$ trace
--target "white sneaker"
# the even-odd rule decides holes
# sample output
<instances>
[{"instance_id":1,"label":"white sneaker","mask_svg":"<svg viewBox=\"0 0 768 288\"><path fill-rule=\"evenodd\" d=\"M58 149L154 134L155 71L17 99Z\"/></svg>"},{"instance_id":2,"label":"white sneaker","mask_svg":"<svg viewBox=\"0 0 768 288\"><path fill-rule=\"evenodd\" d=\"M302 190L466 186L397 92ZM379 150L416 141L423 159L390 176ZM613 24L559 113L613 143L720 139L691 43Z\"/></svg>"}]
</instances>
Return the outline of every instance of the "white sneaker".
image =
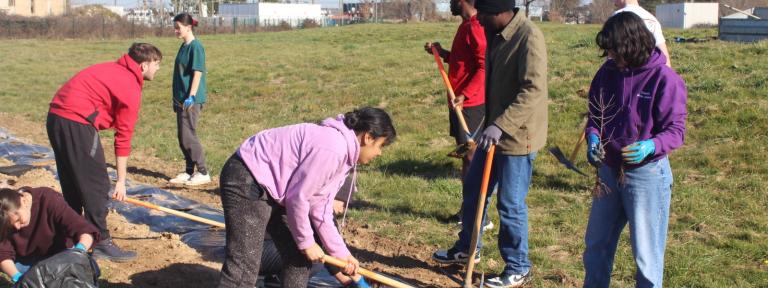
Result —
<instances>
[{"instance_id":1,"label":"white sneaker","mask_svg":"<svg viewBox=\"0 0 768 288\"><path fill-rule=\"evenodd\" d=\"M185 172L179 174L175 177L169 180L170 183L177 184L183 184L190 180L191 177L193 177Z\"/></svg>"},{"instance_id":2,"label":"white sneaker","mask_svg":"<svg viewBox=\"0 0 768 288\"><path fill-rule=\"evenodd\" d=\"M518 287L522 286L531 280L532 276L530 271L524 274L520 275L502 275L490 279L485 282L485 287L492 288L505 288Z\"/></svg>"},{"instance_id":3,"label":"white sneaker","mask_svg":"<svg viewBox=\"0 0 768 288\"><path fill-rule=\"evenodd\" d=\"M195 172L189 180L184 183L185 185L192 186L206 184L211 182L211 178L209 174L204 174L197 172Z\"/></svg>"}]
</instances>

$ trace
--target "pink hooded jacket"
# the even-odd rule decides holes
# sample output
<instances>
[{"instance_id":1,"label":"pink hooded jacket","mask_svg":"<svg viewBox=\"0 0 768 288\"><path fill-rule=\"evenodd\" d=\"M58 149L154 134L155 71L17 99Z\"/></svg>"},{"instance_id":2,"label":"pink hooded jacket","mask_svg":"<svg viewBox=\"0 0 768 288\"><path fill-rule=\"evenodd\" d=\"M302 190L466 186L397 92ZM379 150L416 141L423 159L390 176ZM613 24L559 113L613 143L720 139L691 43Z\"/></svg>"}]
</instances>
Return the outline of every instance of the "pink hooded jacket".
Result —
<instances>
[{"instance_id":1,"label":"pink hooded jacket","mask_svg":"<svg viewBox=\"0 0 768 288\"><path fill-rule=\"evenodd\" d=\"M347 174L355 167L359 154L360 146L355 133L343 123L344 115L339 115L335 118L324 119L320 124L305 123L264 130L246 140L239 148L239 154L256 180L263 185L275 201L286 208L288 226L299 249L307 249L315 243L313 229L317 231L326 253L338 258L344 258L351 255L333 222L333 201Z\"/></svg>"}]
</instances>

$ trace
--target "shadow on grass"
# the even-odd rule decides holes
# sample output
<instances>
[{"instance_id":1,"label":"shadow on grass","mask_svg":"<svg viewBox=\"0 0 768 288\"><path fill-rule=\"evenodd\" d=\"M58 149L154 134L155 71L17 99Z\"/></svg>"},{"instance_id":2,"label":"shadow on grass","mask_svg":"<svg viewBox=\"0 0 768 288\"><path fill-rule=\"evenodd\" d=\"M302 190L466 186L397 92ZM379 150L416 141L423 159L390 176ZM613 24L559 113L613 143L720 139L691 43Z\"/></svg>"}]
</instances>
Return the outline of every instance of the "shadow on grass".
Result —
<instances>
[{"instance_id":1,"label":"shadow on grass","mask_svg":"<svg viewBox=\"0 0 768 288\"><path fill-rule=\"evenodd\" d=\"M423 211L416 211L408 207L396 206L398 207L384 207L375 203L363 200L354 200L350 203L350 207L361 211L366 210L386 211L390 214L397 214L412 215L421 218L432 218L442 223L455 223L459 219L453 219L454 210L450 210L445 214L430 213ZM450 209L455 209L456 213L459 209L459 207L449 208Z\"/></svg>"},{"instance_id":2,"label":"shadow on grass","mask_svg":"<svg viewBox=\"0 0 768 288\"><path fill-rule=\"evenodd\" d=\"M404 159L396 161L378 166L378 170L388 175L407 176L414 176L429 180L438 178L459 177L459 170L449 161L443 161L437 162L426 160Z\"/></svg>"},{"instance_id":3,"label":"shadow on grass","mask_svg":"<svg viewBox=\"0 0 768 288\"><path fill-rule=\"evenodd\" d=\"M183 287L216 287L219 277L219 271L209 267L198 264L176 263L159 270L148 271L135 274L130 277L132 285L121 283L111 283L104 279L99 280L99 287L117 287L121 288L126 287L166 287L170 288Z\"/></svg>"},{"instance_id":4,"label":"shadow on grass","mask_svg":"<svg viewBox=\"0 0 768 288\"><path fill-rule=\"evenodd\" d=\"M566 178L557 174L544 174L534 170L532 178L533 185L540 188L551 190L570 192L578 193L590 189L590 186L587 181L567 181L573 177ZM574 174L576 177L587 179L587 178L573 172L572 172L563 166L562 169Z\"/></svg>"}]
</instances>

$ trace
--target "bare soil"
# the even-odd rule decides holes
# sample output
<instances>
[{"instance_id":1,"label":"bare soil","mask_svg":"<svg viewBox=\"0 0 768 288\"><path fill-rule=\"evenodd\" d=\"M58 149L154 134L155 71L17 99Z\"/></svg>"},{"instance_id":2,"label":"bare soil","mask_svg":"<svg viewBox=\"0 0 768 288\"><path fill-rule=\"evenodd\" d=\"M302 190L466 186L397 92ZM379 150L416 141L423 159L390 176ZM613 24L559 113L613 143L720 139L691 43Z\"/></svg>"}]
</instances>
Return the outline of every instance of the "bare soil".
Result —
<instances>
[{"instance_id":1,"label":"bare soil","mask_svg":"<svg viewBox=\"0 0 768 288\"><path fill-rule=\"evenodd\" d=\"M126 263L115 263L108 261L99 261L102 271L103 287L212 287L216 285L221 264L204 260L202 255L182 242L177 234L152 232L147 225L131 223L117 213L110 213L108 217L113 237L118 245L138 252L138 260ZM353 253L361 262L362 267L392 276L417 287L460 287L457 283L464 275L459 266L441 266L429 260L431 254L437 247L412 245L410 240L418 235L418 230L397 240L376 236L366 224L350 221L342 233ZM134 150L129 161L129 180L157 186L176 194L221 209L218 193L218 179L207 185L192 188L169 184L167 180L176 175L182 163L170 163ZM48 146L44 124L24 120L0 112L0 124L12 134L28 142ZM52 187L60 191L58 183L50 172L36 168L17 178L0 174L0 181L14 180L17 186L43 186ZM111 143L103 142L108 162L114 161ZM0 166L11 164L6 160L0 160Z\"/></svg>"}]
</instances>

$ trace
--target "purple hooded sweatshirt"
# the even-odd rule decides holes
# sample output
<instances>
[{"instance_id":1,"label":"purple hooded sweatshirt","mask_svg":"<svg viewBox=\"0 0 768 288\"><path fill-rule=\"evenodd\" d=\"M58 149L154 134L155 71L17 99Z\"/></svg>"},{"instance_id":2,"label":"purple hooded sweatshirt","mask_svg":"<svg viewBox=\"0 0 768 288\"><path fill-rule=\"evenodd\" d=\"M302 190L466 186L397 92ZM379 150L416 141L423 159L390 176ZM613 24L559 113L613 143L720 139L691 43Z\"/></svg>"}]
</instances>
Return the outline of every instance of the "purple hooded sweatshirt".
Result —
<instances>
[{"instance_id":1,"label":"purple hooded sweatshirt","mask_svg":"<svg viewBox=\"0 0 768 288\"><path fill-rule=\"evenodd\" d=\"M647 63L643 67L619 69L612 59L607 60L598 71L591 84L589 95L589 119L585 132L597 134L605 146L605 164L614 168L622 167L621 149L638 141L652 139L655 145L655 153L637 165L622 164L627 168L638 167L662 158L683 144L687 112L686 105L687 93L684 81L675 71L665 65L666 57L655 48Z\"/></svg>"},{"instance_id":2,"label":"purple hooded sweatshirt","mask_svg":"<svg viewBox=\"0 0 768 288\"><path fill-rule=\"evenodd\" d=\"M314 226L327 254L343 259L351 255L333 222L333 200L343 183L348 173L353 170L359 155L360 146L355 133L343 123L343 114L333 118L324 119L320 124L304 123L265 130L247 139L240 147L238 153L256 180L264 187L275 201L286 208L288 227L299 249L307 249L315 243L313 231Z\"/></svg>"}]
</instances>

